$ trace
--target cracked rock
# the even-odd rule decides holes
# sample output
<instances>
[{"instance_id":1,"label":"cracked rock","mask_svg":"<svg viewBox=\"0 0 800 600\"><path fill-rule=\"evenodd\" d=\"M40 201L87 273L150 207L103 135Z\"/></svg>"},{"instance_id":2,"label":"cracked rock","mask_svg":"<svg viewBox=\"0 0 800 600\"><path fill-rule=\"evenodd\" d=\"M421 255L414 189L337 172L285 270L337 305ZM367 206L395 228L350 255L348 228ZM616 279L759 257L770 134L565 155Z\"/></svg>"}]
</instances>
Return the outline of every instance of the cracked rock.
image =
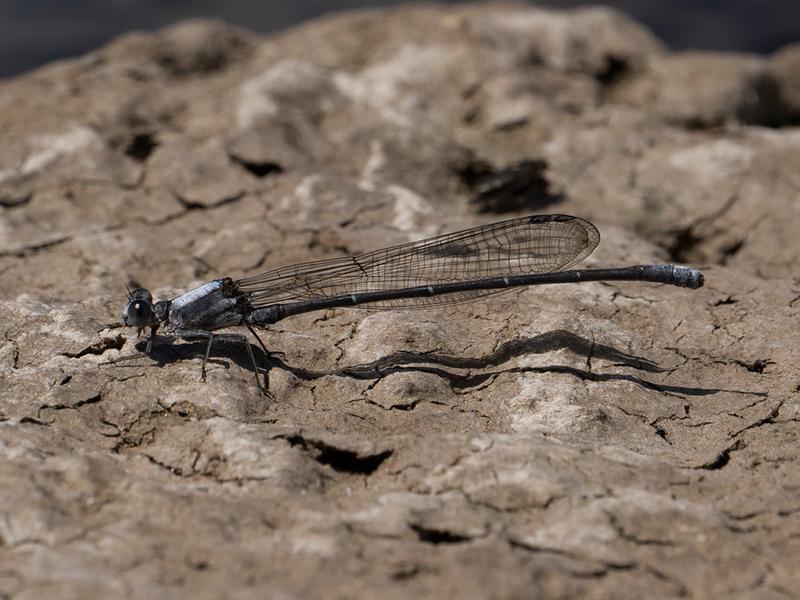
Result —
<instances>
[{"instance_id":1,"label":"cracked rock","mask_svg":"<svg viewBox=\"0 0 800 600\"><path fill-rule=\"evenodd\" d=\"M417 6L339 14L268 37L211 20L180 23L159 32L128 34L89 54L0 82L0 500L0 598L170 597L480 597L484 598L787 597L798 589L800 388L798 243L800 170L796 44L769 57L669 51L638 23L606 7L562 11L492 3L451 7ZM295 262L342 257L524 213L556 210L595 221L603 238L586 267L677 261L704 269L706 286L696 291L645 283L606 282L518 289L464 304L377 311L342 308L300 315L258 332L250 342L267 395L257 390L248 353L239 344L214 344L200 382L205 343L158 337L148 357L145 340L120 322L128 288L145 287L164 300L213 278L249 276Z\"/></svg>"}]
</instances>

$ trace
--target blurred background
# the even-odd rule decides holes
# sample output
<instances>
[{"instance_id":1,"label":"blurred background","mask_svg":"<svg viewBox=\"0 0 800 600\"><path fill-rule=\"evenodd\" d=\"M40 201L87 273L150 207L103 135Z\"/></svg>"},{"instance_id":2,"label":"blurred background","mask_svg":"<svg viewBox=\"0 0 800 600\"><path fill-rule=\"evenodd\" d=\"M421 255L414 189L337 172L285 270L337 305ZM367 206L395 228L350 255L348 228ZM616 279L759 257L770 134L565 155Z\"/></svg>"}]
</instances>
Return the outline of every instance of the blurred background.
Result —
<instances>
[{"instance_id":1,"label":"blurred background","mask_svg":"<svg viewBox=\"0 0 800 600\"><path fill-rule=\"evenodd\" d=\"M0 0L0 77L9 77L57 59L80 55L105 43L120 33L135 29L154 30L188 17L215 17L261 32L275 31L326 13L375 6L385 6L400 3L392 0L294 0L290 2L273 0L97 0ZM771 0L749 1L722 0L617 0L603 3L624 11L646 25L673 49L693 48L768 53L785 44L800 40L800 0ZM564 0L534 2L540 6L571 7L593 3ZM442 4L458 4L458 0L449 0Z\"/></svg>"}]
</instances>

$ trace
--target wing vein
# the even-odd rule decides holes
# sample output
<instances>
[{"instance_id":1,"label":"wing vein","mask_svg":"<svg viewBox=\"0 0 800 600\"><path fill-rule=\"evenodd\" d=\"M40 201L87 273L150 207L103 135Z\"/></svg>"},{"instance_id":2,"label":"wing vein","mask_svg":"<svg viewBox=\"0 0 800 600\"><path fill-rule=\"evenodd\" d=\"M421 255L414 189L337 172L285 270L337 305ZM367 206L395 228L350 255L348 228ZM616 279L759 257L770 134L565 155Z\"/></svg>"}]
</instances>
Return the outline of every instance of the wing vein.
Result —
<instances>
[{"instance_id":1,"label":"wing vein","mask_svg":"<svg viewBox=\"0 0 800 600\"><path fill-rule=\"evenodd\" d=\"M238 288L248 295L252 308L306 299L315 300L364 292L432 285L514 275L564 270L583 260L594 250L600 240L599 231L590 223L580 218L563 215L541 215L513 219L368 252L360 255L326 259L281 267L236 281ZM418 307L462 302L505 291L501 289L470 291L434 297L400 299L365 305L366 308Z\"/></svg>"}]
</instances>

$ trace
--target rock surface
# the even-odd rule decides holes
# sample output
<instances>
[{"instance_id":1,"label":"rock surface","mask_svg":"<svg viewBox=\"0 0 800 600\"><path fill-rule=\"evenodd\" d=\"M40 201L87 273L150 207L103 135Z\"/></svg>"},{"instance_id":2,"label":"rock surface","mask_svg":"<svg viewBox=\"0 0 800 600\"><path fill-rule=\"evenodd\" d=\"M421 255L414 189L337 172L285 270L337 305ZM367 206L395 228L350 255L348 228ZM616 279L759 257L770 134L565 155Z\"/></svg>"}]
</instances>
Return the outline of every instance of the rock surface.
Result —
<instances>
[{"instance_id":1,"label":"rock surface","mask_svg":"<svg viewBox=\"0 0 800 600\"><path fill-rule=\"evenodd\" d=\"M800 345L796 340L800 305L800 144L796 47L770 57L668 52L642 26L601 7L559 12L509 5L475 5L452 9L420 7L339 15L265 39L216 22L188 22L153 35L133 33L81 59L57 64L0 84L0 323L0 598L258 597L785 598L800 590ZM158 345L151 356L108 365L143 346L120 322L125 284L150 286L162 299L217 276L251 274L282 264L358 252L527 212L575 213L596 222L604 237L589 266L676 260L704 268L707 284L698 292L639 283L594 283L513 291L482 302L413 312L325 311L281 321L263 336L275 356L257 355L269 375L270 397L258 393L243 349L215 347L206 384L198 382L201 343Z\"/></svg>"}]
</instances>

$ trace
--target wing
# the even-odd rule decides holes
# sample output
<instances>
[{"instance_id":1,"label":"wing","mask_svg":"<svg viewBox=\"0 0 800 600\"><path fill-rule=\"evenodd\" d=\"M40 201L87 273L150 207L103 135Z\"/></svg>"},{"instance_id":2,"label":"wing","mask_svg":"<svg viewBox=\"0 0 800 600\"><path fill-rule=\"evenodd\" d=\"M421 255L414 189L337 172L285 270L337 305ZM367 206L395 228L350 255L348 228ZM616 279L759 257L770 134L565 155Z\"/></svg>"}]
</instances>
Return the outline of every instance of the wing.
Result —
<instances>
[{"instance_id":1,"label":"wing","mask_svg":"<svg viewBox=\"0 0 800 600\"><path fill-rule=\"evenodd\" d=\"M538 215L509 220L377 250L356 256L308 262L282 267L237 281L238 288L249 296L251 305L255 308L292 301L315 300L364 292L457 282L497 277L564 270L585 259L599 243L600 235L594 225L580 218L564 215ZM421 307L468 301L508 289L467 291L432 297L403 299L363 305L363 308Z\"/></svg>"}]
</instances>

